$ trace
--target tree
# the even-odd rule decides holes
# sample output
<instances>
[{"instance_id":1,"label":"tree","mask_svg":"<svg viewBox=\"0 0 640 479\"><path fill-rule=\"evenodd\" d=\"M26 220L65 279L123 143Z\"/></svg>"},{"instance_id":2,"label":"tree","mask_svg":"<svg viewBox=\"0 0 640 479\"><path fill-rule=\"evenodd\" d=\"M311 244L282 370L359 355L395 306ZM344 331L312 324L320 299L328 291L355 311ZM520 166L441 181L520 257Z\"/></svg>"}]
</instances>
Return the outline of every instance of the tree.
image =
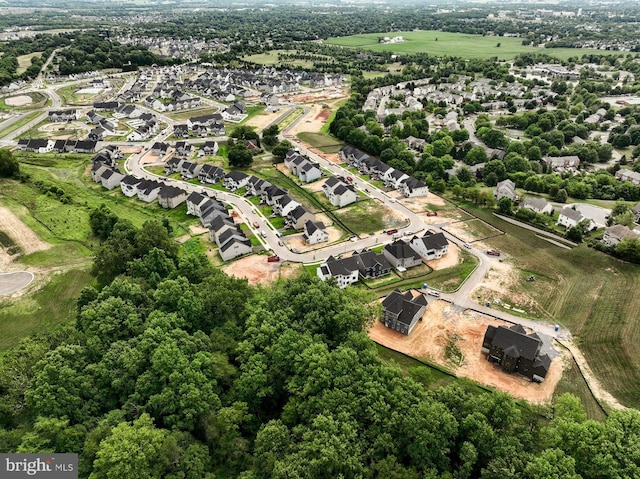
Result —
<instances>
[{"instance_id":1,"label":"tree","mask_svg":"<svg viewBox=\"0 0 640 479\"><path fill-rule=\"evenodd\" d=\"M18 161L13 157L12 151L7 148L0 148L0 178L8 178L17 176L20 170Z\"/></svg>"},{"instance_id":2,"label":"tree","mask_svg":"<svg viewBox=\"0 0 640 479\"><path fill-rule=\"evenodd\" d=\"M513 201L509 198L505 196L498 200L498 208L501 213L506 215L510 215L512 214L513 206Z\"/></svg>"},{"instance_id":3,"label":"tree","mask_svg":"<svg viewBox=\"0 0 640 479\"><path fill-rule=\"evenodd\" d=\"M119 218L108 209L105 204L101 204L100 206L91 210L89 217L90 226L94 235L98 236L100 239L105 240L111 233L118 219Z\"/></svg>"},{"instance_id":4,"label":"tree","mask_svg":"<svg viewBox=\"0 0 640 479\"><path fill-rule=\"evenodd\" d=\"M566 234L567 238L573 241L578 243L582 242L583 236L583 232L581 227L577 225L572 227L568 230Z\"/></svg>"},{"instance_id":5,"label":"tree","mask_svg":"<svg viewBox=\"0 0 640 479\"><path fill-rule=\"evenodd\" d=\"M568 196L566 189L562 188L563 189L559 189L555 195L553 195L553 200L560 203L566 203Z\"/></svg>"},{"instance_id":6,"label":"tree","mask_svg":"<svg viewBox=\"0 0 640 479\"><path fill-rule=\"evenodd\" d=\"M228 150L228 161L231 166L241 168L249 166L253 161L253 156L251 152L242 142Z\"/></svg>"},{"instance_id":7,"label":"tree","mask_svg":"<svg viewBox=\"0 0 640 479\"><path fill-rule=\"evenodd\" d=\"M484 148L480 146L476 146L471 149L464 157L464 162L469 165L477 165L475 164L485 163L488 159L486 152Z\"/></svg>"},{"instance_id":8,"label":"tree","mask_svg":"<svg viewBox=\"0 0 640 479\"><path fill-rule=\"evenodd\" d=\"M288 140L284 140L273 147L272 152L273 156L280 160L283 160L287 152L294 147Z\"/></svg>"},{"instance_id":9,"label":"tree","mask_svg":"<svg viewBox=\"0 0 640 479\"><path fill-rule=\"evenodd\" d=\"M625 238L618 243L615 247L615 251L616 255L628 261L635 263L640 263L640 241L635 238Z\"/></svg>"}]
</instances>

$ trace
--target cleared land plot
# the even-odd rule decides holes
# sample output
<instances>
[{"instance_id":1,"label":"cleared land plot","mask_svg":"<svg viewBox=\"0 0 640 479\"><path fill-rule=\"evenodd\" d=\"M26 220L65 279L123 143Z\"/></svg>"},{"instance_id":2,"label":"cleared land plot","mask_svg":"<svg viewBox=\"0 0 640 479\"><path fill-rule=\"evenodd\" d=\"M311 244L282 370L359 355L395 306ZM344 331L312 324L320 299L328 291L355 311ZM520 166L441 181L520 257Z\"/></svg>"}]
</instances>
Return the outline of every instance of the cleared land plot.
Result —
<instances>
[{"instance_id":1,"label":"cleared land plot","mask_svg":"<svg viewBox=\"0 0 640 479\"><path fill-rule=\"evenodd\" d=\"M239 278L246 278L250 285L261 284L268 284L280 279L292 278L298 275L303 269L302 265L294 263L284 262L276 262L270 263L267 261L268 255L251 255L234 261L227 264L222 268L224 272L231 276Z\"/></svg>"},{"instance_id":2,"label":"cleared land plot","mask_svg":"<svg viewBox=\"0 0 640 479\"><path fill-rule=\"evenodd\" d=\"M329 135L322 132L311 132L305 131L297 134L298 138L305 143L312 147L314 147L324 153L332 154L336 154L344 147L344 143L331 137Z\"/></svg>"},{"instance_id":3,"label":"cleared land plot","mask_svg":"<svg viewBox=\"0 0 640 479\"><path fill-rule=\"evenodd\" d=\"M502 234L502 231L483 221L478 219L470 219L472 220L463 221L451 224L444 228L446 231L466 242L471 242L484 240Z\"/></svg>"},{"instance_id":4,"label":"cleared land plot","mask_svg":"<svg viewBox=\"0 0 640 479\"><path fill-rule=\"evenodd\" d=\"M314 62L310 60L292 59L280 59L278 54L294 54L298 52L295 50L272 50L265 53L247 56L242 59L246 61L264 65L268 65L285 64L300 67L309 68L313 67ZM327 56L322 57L329 63L332 59Z\"/></svg>"},{"instance_id":5,"label":"cleared land plot","mask_svg":"<svg viewBox=\"0 0 640 479\"><path fill-rule=\"evenodd\" d=\"M640 282L640 270L637 265L627 264L581 245L569 251L558 247L536 237L534 233L502 221L487 210L477 209L467 204L469 210L508 233L485 241L491 247L507 253L517 271L516 282L504 299L528 297L531 301L530 315L563 325L571 330L594 373L610 393L627 406L636 407L640 406L640 357L637 353L637 346L640 342L640 299L634 292ZM525 281L528 275L534 275L536 279L531 282Z\"/></svg>"},{"instance_id":6,"label":"cleared land plot","mask_svg":"<svg viewBox=\"0 0 640 479\"><path fill-rule=\"evenodd\" d=\"M485 355L481 351L482 341L488 325L510 325L476 313L464 314L453 310L449 304L443 301L433 301L428 304L427 310L410 335L406 336L384 326L381 321L376 321L369 331L369 336L376 342L392 349L416 358L433 362L453 372L458 376L466 377L484 385L509 393L515 397L538 403L551 401L556 386L562 375L562 360L558 358L554 359L545 381L541 384L534 383L520 376L503 373L499 367L488 362Z\"/></svg>"},{"instance_id":7,"label":"cleared land plot","mask_svg":"<svg viewBox=\"0 0 640 479\"><path fill-rule=\"evenodd\" d=\"M388 51L400 54L405 53L427 53L434 56L453 56L465 58L481 58L485 59L497 57L501 60L509 60L522 53L544 53L562 59L566 59L570 57L579 57L585 54L602 54L601 50L563 48L543 49L537 47L523 46L520 38L487 36L437 31L413 31L409 32L377 33L355 35L328 39L325 43L357 48L369 49L375 51ZM386 36L402 36L405 41L393 44L382 44L378 42L379 38ZM621 52L610 52L614 53L624 54Z\"/></svg>"},{"instance_id":8,"label":"cleared land plot","mask_svg":"<svg viewBox=\"0 0 640 479\"><path fill-rule=\"evenodd\" d=\"M30 67L32 63L32 58L38 57L38 58L42 56L42 52L35 52L25 55L18 56L17 59L18 63L18 67L15 73L19 75L26 71L28 67Z\"/></svg>"}]
</instances>

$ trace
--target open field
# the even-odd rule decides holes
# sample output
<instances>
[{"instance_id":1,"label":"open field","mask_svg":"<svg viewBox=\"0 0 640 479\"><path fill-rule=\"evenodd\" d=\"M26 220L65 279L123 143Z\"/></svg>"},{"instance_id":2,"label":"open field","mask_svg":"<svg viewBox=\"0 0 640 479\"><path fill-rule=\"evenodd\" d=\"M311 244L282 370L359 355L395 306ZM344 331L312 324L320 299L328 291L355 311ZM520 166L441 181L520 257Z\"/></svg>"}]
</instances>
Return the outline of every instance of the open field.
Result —
<instances>
[{"instance_id":1,"label":"open field","mask_svg":"<svg viewBox=\"0 0 640 479\"><path fill-rule=\"evenodd\" d=\"M31 62L32 58L37 57L41 57L42 52L35 52L25 55L18 56L17 59L18 63L18 67L15 74L19 75L25 72L30 65L31 67Z\"/></svg>"},{"instance_id":2,"label":"open field","mask_svg":"<svg viewBox=\"0 0 640 479\"><path fill-rule=\"evenodd\" d=\"M407 222L406 218L401 218L396 215L394 211L381 205L377 200L363 200L334 212L334 215L356 234L360 234L379 231L390 228L398 228L406 226Z\"/></svg>"},{"instance_id":3,"label":"open field","mask_svg":"<svg viewBox=\"0 0 640 479\"><path fill-rule=\"evenodd\" d=\"M244 57L243 60L257 64L266 65L287 64L296 67L309 68L313 67L313 61L309 60L290 59L282 60L279 59L279 53L288 54L293 54L297 52L296 50L272 50L267 52L259 54ZM331 61L331 57L324 57L327 61Z\"/></svg>"},{"instance_id":4,"label":"open field","mask_svg":"<svg viewBox=\"0 0 640 479\"><path fill-rule=\"evenodd\" d=\"M570 329L593 371L607 390L626 406L636 407L640 406L640 357L637 353L637 345L640 341L640 299L633 293L640 282L640 271L636 265L625 263L590 249L584 245L568 250L557 247L535 236L533 232L525 230L501 220L487 210L477 209L469 204L468 209L481 218L508 233L485 241L487 245L508 254L516 272L514 285L502 299L525 310L526 315L561 324ZM536 279L532 282L525 281L528 275L534 275ZM481 302L489 298L480 297Z\"/></svg>"},{"instance_id":5,"label":"open field","mask_svg":"<svg viewBox=\"0 0 640 479\"><path fill-rule=\"evenodd\" d=\"M331 137L327 134L322 132L309 132L305 131L297 134L298 138L311 147L314 147L324 153L331 154L336 154L341 150L344 145L344 143Z\"/></svg>"},{"instance_id":6,"label":"open field","mask_svg":"<svg viewBox=\"0 0 640 479\"><path fill-rule=\"evenodd\" d=\"M179 121L185 121L190 118L202 116L209 115L219 112L219 108L215 107L209 107L205 108L192 109L187 111L183 111L172 113L168 113L165 115L174 120Z\"/></svg>"},{"instance_id":7,"label":"open field","mask_svg":"<svg viewBox=\"0 0 640 479\"><path fill-rule=\"evenodd\" d=\"M18 299L0 301L0 329L2 333L0 337L0 350L4 350L16 345L22 338L41 331L50 329L62 323L74 320L76 301L82 288L88 285L93 280L86 269L78 269L55 274L50 281L40 289Z\"/></svg>"},{"instance_id":8,"label":"open field","mask_svg":"<svg viewBox=\"0 0 640 479\"><path fill-rule=\"evenodd\" d=\"M521 38L488 36L438 31L412 31L410 32L393 32L393 34L378 33L362 34L328 39L325 43L357 48L362 48L377 51L388 51L398 54L427 53L434 56L455 56L465 58L481 58L485 59L497 57L501 60L509 60L521 53L544 53L562 59L566 59L570 57L579 57L584 54L602 54L601 50L560 48L546 49L535 47L523 46ZM380 44L377 39L382 36L402 36L406 41L393 44Z\"/></svg>"}]
</instances>

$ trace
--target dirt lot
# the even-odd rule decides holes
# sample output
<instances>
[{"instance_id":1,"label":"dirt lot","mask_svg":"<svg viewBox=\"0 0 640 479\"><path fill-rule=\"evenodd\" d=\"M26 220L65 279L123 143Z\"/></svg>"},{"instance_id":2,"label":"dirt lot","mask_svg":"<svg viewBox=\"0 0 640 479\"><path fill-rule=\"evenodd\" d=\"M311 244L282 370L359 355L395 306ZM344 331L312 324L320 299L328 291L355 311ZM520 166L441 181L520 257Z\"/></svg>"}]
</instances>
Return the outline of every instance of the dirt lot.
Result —
<instances>
[{"instance_id":1,"label":"dirt lot","mask_svg":"<svg viewBox=\"0 0 640 479\"><path fill-rule=\"evenodd\" d=\"M522 377L502 372L499 367L488 362L485 355L481 353L482 341L488 325L511 325L477 313L463 313L453 310L449 304L443 301L437 300L429 303L427 310L410 335L406 336L391 330L378 321L369 329L369 336L375 341L390 348L417 358L425 359L443 366L454 372L458 376L466 377L484 385L489 386L534 403L550 402L554 390L562 375L564 356L553 359L550 369L545 380L542 384L533 383ZM461 354L458 364L454 363L451 355L447 359L446 350L448 344L456 344L449 349L458 349Z\"/></svg>"},{"instance_id":2,"label":"dirt lot","mask_svg":"<svg viewBox=\"0 0 640 479\"><path fill-rule=\"evenodd\" d=\"M28 105L32 103L32 99L30 96L26 95L20 95L18 96L10 97L5 99L5 104L9 106L23 106Z\"/></svg>"},{"instance_id":3,"label":"dirt lot","mask_svg":"<svg viewBox=\"0 0 640 479\"><path fill-rule=\"evenodd\" d=\"M290 107L286 105L277 111L273 112L267 112L266 110L259 114L253 117L246 122L246 125L256 127L257 131L261 131L278 118L286 109Z\"/></svg>"},{"instance_id":4,"label":"dirt lot","mask_svg":"<svg viewBox=\"0 0 640 479\"><path fill-rule=\"evenodd\" d=\"M325 229L329 235L329 240L323 243L311 245L307 245L302 238L303 233L301 233L284 237L283 241L289 249L299 252L304 252L312 250L320 249L333 244L338 241L343 233L333 226L330 226ZM328 223L324 221L325 225Z\"/></svg>"},{"instance_id":5,"label":"dirt lot","mask_svg":"<svg viewBox=\"0 0 640 479\"><path fill-rule=\"evenodd\" d=\"M251 255L225 265L222 269L226 274L240 278L246 278L250 285L271 283L279 279L291 278L296 276L302 271L302 266L286 262L282 263L280 262L268 263L266 255Z\"/></svg>"},{"instance_id":6,"label":"dirt lot","mask_svg":"<svg viewBox=\"0 0 640 479\"><path fill-rule=\"evenodd\" d=\"M0 230L7 234L15 244L21 248L23 254L28 254L49 248L50 245L41 240L37 235L6 207L0 207ZM0 272L17 271L23 267L12 263L16 255L10 255L4 248L0 247Z\"/></svg>"}]
</instances>

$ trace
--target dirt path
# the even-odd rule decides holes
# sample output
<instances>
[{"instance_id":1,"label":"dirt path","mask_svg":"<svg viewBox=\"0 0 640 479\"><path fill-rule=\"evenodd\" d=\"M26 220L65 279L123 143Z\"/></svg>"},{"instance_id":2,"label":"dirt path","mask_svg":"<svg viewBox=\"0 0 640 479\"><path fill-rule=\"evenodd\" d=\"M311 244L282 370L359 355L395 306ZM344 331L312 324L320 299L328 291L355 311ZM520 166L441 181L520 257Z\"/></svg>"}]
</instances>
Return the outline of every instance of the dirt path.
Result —
<instances>
[{"instance_id":1,"label":"dirt path","mask_svg":"<svg viewBox=\"0 0 640 479\"><path fill-rule=\"evenodd\" d=\"M7 235L14 244L19 248L21 253L26 255L41 250L47 249L51 246L42 240L8 208L0 206L0 230ZM25 267L14 262L15 258L20 256L13 251L11 246L4 246L0 242L0 272L20 271Z\"/></svg>"}]
</instances>

